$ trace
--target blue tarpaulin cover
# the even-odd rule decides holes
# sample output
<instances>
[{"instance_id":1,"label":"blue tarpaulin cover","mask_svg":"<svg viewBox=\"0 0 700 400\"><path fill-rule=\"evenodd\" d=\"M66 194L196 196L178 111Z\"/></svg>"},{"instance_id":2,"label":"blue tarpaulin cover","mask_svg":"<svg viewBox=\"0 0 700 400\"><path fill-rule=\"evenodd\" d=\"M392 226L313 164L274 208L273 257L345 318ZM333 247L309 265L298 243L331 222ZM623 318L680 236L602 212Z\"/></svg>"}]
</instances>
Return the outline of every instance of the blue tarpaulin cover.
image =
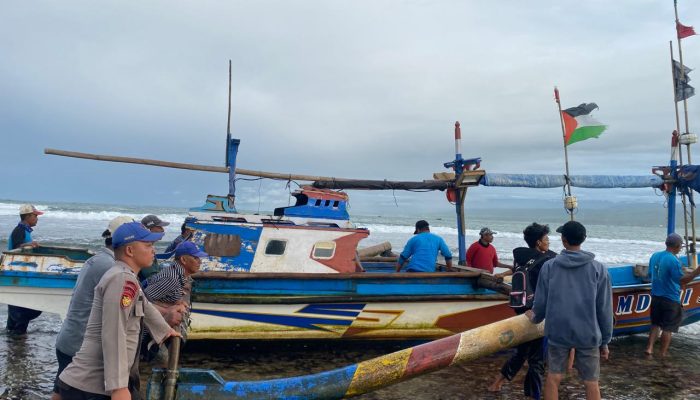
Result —
<instances>
[{"instance_id":1,"label":"blue tarpaulin cover","mask_svg":"<svg viewBox=\"0 0 700 400\"><path fill-rule=\"evenodd\" d=\"M572 186L583 188L634 188L657 187L663 183L662 179L654 175L642 176L620 175L573 175L570 177ZM509 174L487 173L480 182L481 185L487 186L510 187L547 188L563 187L565 184L565 175L524 174ZM700 182L696 182L696 187L700 187Z\"/></svg>"},{"instance_id":2,"label":"blue tarpaulin cover","mask_svg":"<svg viewBox=\"0 0 700 400\"><path fill-rule=\"evenodd\" d=\"M690 201L694 204L693 197L691 196L690 189L700 192L700 166L694 165L685 165L681 166L677 176L677 188L684 194L689 196Z\"/></svg>"}]
</instances>

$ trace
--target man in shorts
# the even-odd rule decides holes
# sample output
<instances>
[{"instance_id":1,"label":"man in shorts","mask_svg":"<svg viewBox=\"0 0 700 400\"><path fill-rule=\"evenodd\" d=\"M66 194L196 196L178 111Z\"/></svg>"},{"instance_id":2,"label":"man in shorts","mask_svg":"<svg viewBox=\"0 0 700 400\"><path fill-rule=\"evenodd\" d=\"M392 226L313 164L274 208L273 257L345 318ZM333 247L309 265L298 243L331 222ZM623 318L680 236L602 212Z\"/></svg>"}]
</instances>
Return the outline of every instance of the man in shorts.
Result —
<instances>
[{"instance_id":1,"label":"man in shorts","mask_svg":"<svg viewBox=\"0 0 700 400\"><path fill-rule=\"evenodd\" d=\"M672 233L665 239L666 250L654 253L649 262L652 280L650 313L652 326L649 336L647 348L645 354L652 355L655 341L661 336L661 356L666 357L673 333L677 332L684 318L680 297L681 293L680 288L691 281L700 274L700 267L687 274L683 273L680 261L676 256L681 250L683 239L677 233Z\"/></svg>"},{"instance_id":2,"label":"man in shorts","mask_svg":"<svg viewBox=\"0 0 700 400\"><path fill-rule=\"evenodd\" d=\"M558 400L558 388L567 369L570 350L575 349L576 356L574 366L578 371L578 376L584 382L587 400L601 400L599 384L600 358L607 359L609 355L608 344L611 340L613 327L612 292L610 276L605 266L594 259L594 254L581 250L581 244L586 240L586 228L576 221L569 221L555 231L560 233L564 249L558 256L545 262L540 271L533 309L526 312L533 323L538 323L546 319L545 335L548 339L548 371L545 384L544 398L548 400Z\"/></svg>"}]
</instances>

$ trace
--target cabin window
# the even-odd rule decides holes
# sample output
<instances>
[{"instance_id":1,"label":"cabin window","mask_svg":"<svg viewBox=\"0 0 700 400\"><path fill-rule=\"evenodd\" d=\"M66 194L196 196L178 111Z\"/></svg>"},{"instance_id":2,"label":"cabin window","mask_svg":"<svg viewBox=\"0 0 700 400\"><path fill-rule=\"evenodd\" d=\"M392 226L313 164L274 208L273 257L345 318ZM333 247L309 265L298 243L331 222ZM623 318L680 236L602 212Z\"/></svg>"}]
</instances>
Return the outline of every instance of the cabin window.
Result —
<instances>
[{"instance_id":1,"label":"cabin window","mask_svg":"<svg viewBox=\"0 0 700 400\"><path fill-rule=\"evenodd\" d=\"M287 242L284 240L277 240L273 239L268 242L265 249L265 255L283 255L285 251Z\"/></svg>"},{"instance_id":2,"label":"cabin window","mask_svg":"<svg viewBox=\"0 0 700 400\"><path fill-rule=\"evenodd\" d=\"M235 257L239 255L241 250L241 239L239 235L207 233L204 239L204 251L211 256L218 257Z\"/></svg>"},{"instance_id":3,"label":"cabin window","mask_svg":"<svg viewBox=\"0 0 700 400\"><path fill-rule=\"evenodd\" d=\"M338 202L337 200L333 202L333 206L334 208L338 208L339 204L339 200Z\"/></svg>"},{"instance_id":4,"label":"cabin window","mask_svg":"<svg viewBox=\"0 0 700 400\"><path fill-rule=\"evenodd\" d=\"M328 207L330 204L330 200L326 200L325 202L325 206Z\"/></svg>"},{"instance_id":5,"label":"cabin window","mask_svg":"<svg viewBox=\"0 0 700 400\"><path fill-rule=\"evenodd\" d=\"M321 206L322 200L320 199L316 199L315 204L315 206Z\"/></svg>"},{"instance_id":6,"label":"cabin window","mask_svg":"<svg viewBox=\"0 0 700 400\"><path fill-rule=\"evenodd\" d=\"M328 259L333 258L336 247L336 243L332 241L325 241L321 242L317 242L314 246L312 254L313 254L313 258L318 259Z\"/></svg>"}]
</instances>

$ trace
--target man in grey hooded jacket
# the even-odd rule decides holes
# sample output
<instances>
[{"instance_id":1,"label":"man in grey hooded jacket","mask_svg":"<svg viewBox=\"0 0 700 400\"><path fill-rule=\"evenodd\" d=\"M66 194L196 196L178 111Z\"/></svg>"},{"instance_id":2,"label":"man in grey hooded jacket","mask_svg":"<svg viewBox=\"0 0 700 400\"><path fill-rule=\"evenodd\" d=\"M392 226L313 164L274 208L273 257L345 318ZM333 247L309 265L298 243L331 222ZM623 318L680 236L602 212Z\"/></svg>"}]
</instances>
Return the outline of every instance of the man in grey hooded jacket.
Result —
<instances>
[{"instance_id":1,"label":"man in grey hooded jacket","mask_svg":"<svg viewBox=\"0 0 700 400\"><path fill-rule=\"evenodd\" d=\"M533 308L528 314L533 323L538 323L546 319L545 328L545 335L548 339L548 371L545 384L544 397L549 400L558 400L558 387L566 371L569 351L575 348L576 355L574 365L585 385L587 400L601 399L598 382L600 366L600 357L607 360L609 354L608 345L611 339L613 327L612 293L610 277L605 266L594 259L594 254L581 250L581 244L586 240L586 228L576 221L571 221L558 228L565 249L558 255L544 264L540 272Z\"/></svg>"}]
</instances>

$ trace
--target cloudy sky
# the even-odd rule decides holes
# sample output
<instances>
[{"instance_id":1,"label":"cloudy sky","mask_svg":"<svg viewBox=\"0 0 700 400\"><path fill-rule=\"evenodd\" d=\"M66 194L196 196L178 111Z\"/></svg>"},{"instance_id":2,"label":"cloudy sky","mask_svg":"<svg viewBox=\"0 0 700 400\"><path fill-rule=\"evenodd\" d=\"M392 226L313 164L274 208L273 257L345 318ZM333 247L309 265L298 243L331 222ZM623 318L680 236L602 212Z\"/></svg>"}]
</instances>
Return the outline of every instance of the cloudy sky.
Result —
<instances>
[{"instance_id":1,"label":"cloudy sky","mask_svg":"<svg viewBox=\"0 0 700 400\"><path fill-rule=\"evenodd\" d=\"M238 162L240 168L355 178L413 180L428 179L454 156L453 123L462 122L464 157L483 157L483 167L490 172L563 173L562 139L552 88L558 84L564 107L595 101L601 108L593 114L610 128L600 139L578 143L569 149L573 174L648 174L651 167L668 161L670 133L675 128L668 44L675 36L672 0L507 1L262 1L4 2L0 16L0 165L3 171L2 199L198 206L208 193L226 194L226 175L90 161L43 155L44 147L212 165L223 165L227 99L227 62L233 60L232 132L242 140ZM270 208L287 201L284 183L240 183L240 206ZM471 192L476 199L560 197L560 191L540 192L478 188ZM374 196L359 194L352 198L360 209L394 204L393 193ZM685 64L700 68L700 36L684 39ZM700 25L700 4L680 0L681 22ZM397 202L410 206L441 200L441 194L421 196L396 192ZM617 199L657 197L647 190L611 193ZM699 99L689 100L691 132L698 121ZM608 196L600 191L582 196Z\"/></svg>"}]
</instances>

